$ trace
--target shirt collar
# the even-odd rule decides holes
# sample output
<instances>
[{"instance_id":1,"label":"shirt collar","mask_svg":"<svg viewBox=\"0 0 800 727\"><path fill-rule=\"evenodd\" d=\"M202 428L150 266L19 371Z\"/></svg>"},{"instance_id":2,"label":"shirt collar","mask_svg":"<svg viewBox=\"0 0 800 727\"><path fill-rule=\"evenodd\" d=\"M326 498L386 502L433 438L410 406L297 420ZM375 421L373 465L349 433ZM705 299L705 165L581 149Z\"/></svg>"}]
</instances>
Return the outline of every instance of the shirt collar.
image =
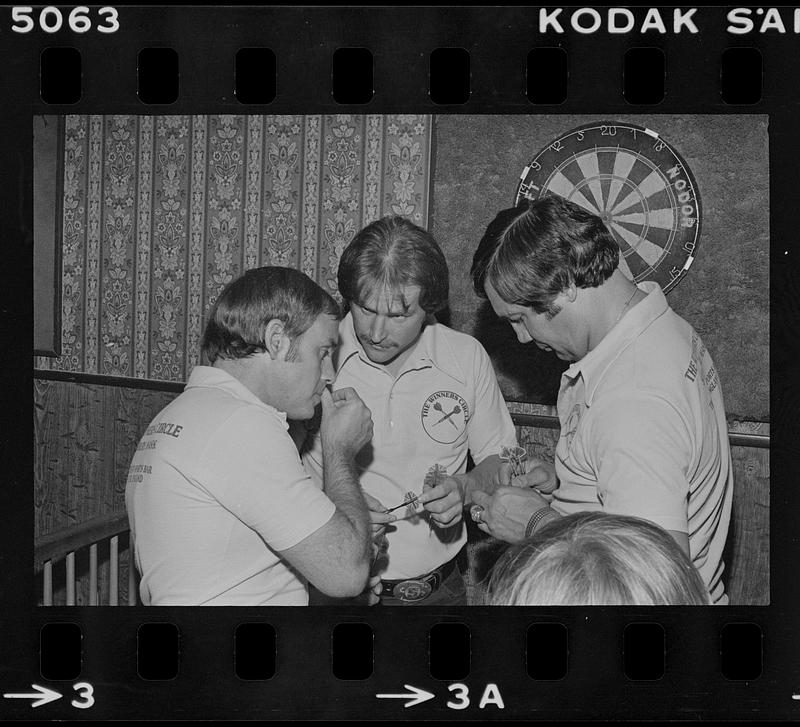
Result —
<instances>
[{"instance_id":1,"label":"shirt collar","mask_svg":"<svg viewBox=\"0 0 800 727\"><path fill-rule=\"evenodd\" d=\"M265 403L236 378L222 369L216 367L199 365L194 367L185 386L185 390L192 388L216 388L221 389L238 399L265 408L282 421L287 421L286 413L279 410L272 406Z\"/></svg>"},{"instance_id":2,"label":"shirt collar","mask_svg":"<svg viewBox=\"0 0 800 727\"><path fill-rule=\"evenodd\" d=\"M363 359L368 360L362 347L355 334L352 315L349 311L339 325L339 334L340 338L339 345L335 356L337 363L336 367L337 371L342 368L347 361L353 356L357 354Z\"/></svg>"},{"instance_id":3,"label":"shirt collar","mask_svg":"<svg viewBox=\"0 0 800 727\"><path fill-rule=\"evenodd\" d=\"M426 355L431 364L463 385L466 385L466 377L448 338L444 333L444 326L439 323L427 325L419 343L424 355Z\"/></svg>"},{"instance_id":4,"label":"shirt collar","mask_svg":"<svg viewBox=\"0 0 800 727\"><path fill-rule=\"evenodd\" d=\"M443 333L443 324L434 323L426 325L410 356L403 367L404 371L419 367L420 364L433 366L462 384L466 385L466 378L449 341ZM349 311L339 326L340 343L337 353L337 371L341 370L344 365L355 355L368 365L378 368L378 364L371 362L355 334L352 315Z\"/></svg>"},{"instance_id":5,"label":"shirt collar","mask_svg":"<svg viewBox=\"0 0 800 727\"><path fill-rule=\"evenodd\" d=\"M595 348L580 360L575 362L562 375L572 381L581 376L584 382L585 402L587 407L591 405L594 395L606 372L626 349L658 318L668 310L669 306L658 283L650 281L640 283L637 287L648 295L632 308L608 333Z\"/></svg>"}]
</instances>

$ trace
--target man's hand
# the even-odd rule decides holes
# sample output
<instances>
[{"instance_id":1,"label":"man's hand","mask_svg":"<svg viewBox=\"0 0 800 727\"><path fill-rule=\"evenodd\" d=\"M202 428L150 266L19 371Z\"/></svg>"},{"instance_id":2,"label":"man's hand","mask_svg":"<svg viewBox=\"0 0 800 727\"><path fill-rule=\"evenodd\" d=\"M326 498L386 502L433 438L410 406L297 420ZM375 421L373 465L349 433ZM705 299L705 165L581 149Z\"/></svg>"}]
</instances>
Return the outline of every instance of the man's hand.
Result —
<instances>
[{"instance_id":1,"label":"man's hand","mask_svg":"<svg viewBox=\"0 0 800 727\"><path fill-rule=\"evenodd\" d=\"M483 507L483 511L477 524L482 531L506 542L513 543L522 541L525 537L525 530L531 516L536 510L548 506L548 502L534 489L524 489L517 487L500 487L491 495L481 491L474 491L472 499L474 503Z\"/></svg>"},{"instance_id":2,"label":"man's hand","mask_svg":"<svg viewBox=\"0 0 800 727\"><path fill-rule=\"evenodd\" d=\"M434 487L427 484L423 484L423 491L420 500L424 507L430 514L430 519L437 527L444 528L452 526L461 520L464 503L464 491L461 483L454 477L447 477L442 483Z\"/></svg>"},{"instance_id":3,"label":"man's hand","mask_svg":"<svg viewBox=\"0 0 800 727\"><path fill-rule=\"evenodd\" d=\"M374 606L380 602L380 594L382 590L381 577L381 573L376 573L370 577L367 587L363 593L359 596L359 600L363 600L366 606Z\"/></svg>"},{"instance_id":4,"label":"man's hand","mask_svg":"<svg viewBox=\"0 0 800 727\"><path fill-rule=\"evenodd\" d=\"M395 513L385 513L386 509L381 502L367 493L362 491L369 512L373 533L373 539L375 542L384 535L387 524L393 522L397 519Z\"/></svg>"},{"instance_id":5,"label":"man's hand","mask_svg":"<svg viewBox=\"0 0 800 727\"><path fill-rule=\"evenodd\" d=\"M558 486L558 481L553 463L548 462L544 460L529 457L525 464L526 466L526 473L512 478L510 483L512 487L532 488L544 494L551 494Z\"/></svg>"},{"instance_id":6,"label":"man's hand","mask_svg":"<svg viewBox=\"0 0 800 727\"><path fill-rule=\"evenodd\" d=\"M367 586L363 592L357 597L358 603L366 605L373 606L379 603L382 590L381 577L386 568L387 562L387 556L388 542L384 535L374 537L372 548L373 552L373 561Z\"/></svg>"},{"instance_id":7,"label":"man's hand","mask_svg":"<svg viewBox=\"0 0 800 727\"><path fill-rule=\"evenodd\" d=\"M371 413L354 389L347 387L330 393L326 387L321 394L322 411L321 436L325 456L336 453L353 458L372 438L373 428Z\"/></svg>"}]
</instances>

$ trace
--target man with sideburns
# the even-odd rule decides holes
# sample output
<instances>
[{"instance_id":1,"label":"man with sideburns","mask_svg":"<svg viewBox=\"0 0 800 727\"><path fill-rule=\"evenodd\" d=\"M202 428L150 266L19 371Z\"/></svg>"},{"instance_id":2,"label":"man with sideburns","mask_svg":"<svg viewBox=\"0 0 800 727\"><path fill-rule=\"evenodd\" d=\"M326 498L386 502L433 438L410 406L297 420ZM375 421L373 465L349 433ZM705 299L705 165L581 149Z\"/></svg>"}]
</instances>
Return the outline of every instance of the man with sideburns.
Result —
<instances>
[{"instance_id":1,"label":"man with sideburns","mask_svg":"<svg viewBox=\"0 0 800 727\"><path fill-rule=\"evenodd\" d=\"M474 492L472 514L482 530L509 542L520 542L552 519L575 512L596 510L648 519L668 531L700 572L714 604L728 603L722 580L722 554L730 521L733 486L731 458L721 386L714 363L696 331L670 308L657 282L634 283L619 269L619 246L601 218L558 196L546 196L500 212L488 227L476 251L471 272L476 293L487 298L498 317L509 322L521 343L532 342L571 364L562 377L557 405L561 429L549 482L530 487L525 475L493 493ZM536 490L553 491L551 504Z\"/></svg>"},{"instance_id":2,"label":"man with sideburns","mask_svg":"<svg viewBox=\"0 0 800 727\"><path fill-rule=\"evenodd\" d=\"M202 352L209 365L195 366L183 392L157 416L140 441L127 478L126 498L137 567L141 573L140 594L144 605L308 605L308 582L331 596L350 596L362 592L367 582L371 551L371 524L355 470L355 455L372 437L371 413L352 389L343 387L332 394L326 386L335 378L331 358L338 342L339 306L330 295L299 271L278 266L252 269L225 287L212 310L203 335ZM320 438L326 466L321 488L308 477L287 427L287 417L298 421L312 417L319 403L322 407Z\"/></svg>"},{"instance_id":3,"label":"man with sideburns","mask_svg":"<svg viewBox=\"0 0 800 727\"><path fill-rule=\"evenodd\" d=\"M382 218L361 230L343 252L338 269L339 290L350 310L339 327L341 345L336 354L336 386L352 387L371 410L374 423L373 439L356 460L376 536L385 545L373 568L371 585L360 601L388 605L458 605L467 603L464 578L466 531L462 518L463 505L472 488L492 489L499 484L503 465L499 457L502 447L516 445L515 431L486 351L475 339L437 322L435 314L446 307L449 293L448 271L444 255L430 233L400 216ZM318 481L328 467L327 456L317 437L303 460ZM468 453L477 466L466 473Z\"/></svg>"}]
</instances>

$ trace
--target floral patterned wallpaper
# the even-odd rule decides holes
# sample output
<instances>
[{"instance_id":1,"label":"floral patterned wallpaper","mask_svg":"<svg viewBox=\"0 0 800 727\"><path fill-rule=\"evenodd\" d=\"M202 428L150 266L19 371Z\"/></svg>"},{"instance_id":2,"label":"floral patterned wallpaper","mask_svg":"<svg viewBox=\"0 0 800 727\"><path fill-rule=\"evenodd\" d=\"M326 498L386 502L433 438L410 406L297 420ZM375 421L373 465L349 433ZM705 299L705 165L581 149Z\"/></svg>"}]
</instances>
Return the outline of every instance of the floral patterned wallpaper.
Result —
<instances>
[{"instance_id":1,"label":"floral patterned wallpaper","mask_svg":"<svg viewBox=\"0 0 800 727\"><path fill-rule=\"evenodd\" d=\"M226 115L198 116L67 115L65 137L62 284L62 356L53 359L37 357L36 367L116 376L183 381L197 362L204 317L223 286L248 268L271 264L297 267L336 295L336 273L341 252L360 228L385 214L400 214L427 228L431 166L431 117L422 115L248 116Z\"/></svg>"}]
</instances>

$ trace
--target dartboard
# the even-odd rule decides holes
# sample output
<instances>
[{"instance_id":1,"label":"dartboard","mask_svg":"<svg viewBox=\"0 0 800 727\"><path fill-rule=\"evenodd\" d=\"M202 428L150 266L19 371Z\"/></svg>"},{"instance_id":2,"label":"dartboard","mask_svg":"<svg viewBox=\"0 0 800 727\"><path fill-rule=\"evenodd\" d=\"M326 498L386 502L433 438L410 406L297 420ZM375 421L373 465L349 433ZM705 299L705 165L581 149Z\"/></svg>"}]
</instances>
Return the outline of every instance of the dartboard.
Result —
<instances>
[{"instance_id":1,"label":"dartboard","mask_svg":"<svg viewBox=\"0 0 800 727\"><path fill-rule=\"evenodd\" d=\"M602 122L580 126L559 137L538 153L522 172L516 198L516 204L524 197L534 199L547 194L557 194L601 217L617 241L621 250L620 267L634 281L656 280L667 293L685 275L694 259L700 232L700 198L696 182L688 166L675 149L655 131L629 123Z\"/></svg>"}]
</instances>

